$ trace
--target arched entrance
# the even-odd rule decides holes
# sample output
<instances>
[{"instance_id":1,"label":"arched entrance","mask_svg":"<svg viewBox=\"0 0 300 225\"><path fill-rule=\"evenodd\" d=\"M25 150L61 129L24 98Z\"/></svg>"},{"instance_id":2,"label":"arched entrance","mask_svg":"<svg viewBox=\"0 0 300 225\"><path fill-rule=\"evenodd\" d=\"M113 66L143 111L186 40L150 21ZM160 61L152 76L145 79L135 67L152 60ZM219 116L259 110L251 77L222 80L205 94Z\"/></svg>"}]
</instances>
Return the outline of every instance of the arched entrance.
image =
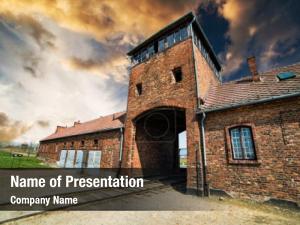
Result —
<instances>
[{"instance_id":1,"label":"arched entrance","mask_svg":"<svg viewBox=\"0 0 300 225\"><path fill-rule=\"evenodd\" d=\"M137 159L139 159L141 167L144 172L144 175L156 174L163 175L178 173L185 169L180 167L179 134L186 130L185 109L166 107L161 107L149 110L136 117L134 120L135 128L135 134L136 152L138 155Z\"/></svg>"}]
</instances>

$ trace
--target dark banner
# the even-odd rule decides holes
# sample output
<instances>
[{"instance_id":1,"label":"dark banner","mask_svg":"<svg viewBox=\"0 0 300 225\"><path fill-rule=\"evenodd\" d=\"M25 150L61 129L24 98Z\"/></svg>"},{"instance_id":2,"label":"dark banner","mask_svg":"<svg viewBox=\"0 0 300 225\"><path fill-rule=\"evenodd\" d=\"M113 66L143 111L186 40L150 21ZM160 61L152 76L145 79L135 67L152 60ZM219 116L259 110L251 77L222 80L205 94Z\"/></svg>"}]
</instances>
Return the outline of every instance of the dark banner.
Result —
<instances>
[{"instance_id":1,"label":"dark banner","mask_svg":"<svg viewBox=\"0 0 300 225\"><path fill-rule=\"evenodd\" d=\"M149 193L162 192L169 189L182 192L185 192L185 171L180 171L176 174L153 169L149 170L133 169L35 169L2 169L0 172L0 210L21 210L25 211L40 210L178 210L188 210L180 205L176 206L171 202L166 201L160 205L155 197L149 197Z\"/></svg>"}]
</instances>

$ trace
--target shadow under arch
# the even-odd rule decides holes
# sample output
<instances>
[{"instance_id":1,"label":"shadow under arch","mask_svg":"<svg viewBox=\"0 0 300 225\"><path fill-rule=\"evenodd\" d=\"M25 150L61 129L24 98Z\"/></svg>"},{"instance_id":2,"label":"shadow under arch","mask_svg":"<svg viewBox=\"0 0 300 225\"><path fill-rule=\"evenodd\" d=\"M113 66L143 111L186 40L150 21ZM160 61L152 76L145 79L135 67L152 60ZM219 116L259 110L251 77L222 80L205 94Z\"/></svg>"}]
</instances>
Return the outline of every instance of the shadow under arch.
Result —
<instances>
[{"instance_id":1,"label":"shadow under arch","mask_svg":"<svg viewBox=\"0 0 300 225\"><path fill-rule=\"evenodd\" d=\"M137 159L138 159L144 176L168 176L176 174L182 174L185 176L186 172L184 169L180 169L179 158L178 134L185 130L186 130L186 123L185 108L169 106L162 106L149 109L139 114L132 120L135 127L135 135L136 151L138 155Z\"/></svg>"}]
</instances>

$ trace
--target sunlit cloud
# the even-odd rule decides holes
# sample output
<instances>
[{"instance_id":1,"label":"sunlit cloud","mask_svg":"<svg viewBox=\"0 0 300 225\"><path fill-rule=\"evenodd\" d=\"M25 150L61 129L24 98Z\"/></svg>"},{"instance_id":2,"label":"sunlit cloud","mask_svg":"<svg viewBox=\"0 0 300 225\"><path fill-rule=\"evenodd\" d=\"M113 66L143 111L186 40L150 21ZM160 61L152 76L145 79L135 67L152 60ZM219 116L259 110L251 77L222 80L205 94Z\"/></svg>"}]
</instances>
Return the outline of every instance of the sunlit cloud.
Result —
<instances>
[{"instance_id":1,"label":"sunlit cloud","mask_svg":"<svg viewBox=\"0 0 300 225\"><path fill-rule=\"evenodd\" d=\"M21 136L22 135L32 127L19 121L13 120L6 115L5 113L1 112L0 113L0 141L3 142L9 142Z\"/></svg>"},{"instance_id":2,"label":"sunlit cloud","mask_svg":"<svg viewBox=\"0 0 300 225\"><path fill-rule=\"evenodd\" d=\"M129 61L126 56L126 52L135 45L154 32L197 6L197 1L158 1L131 1L127 0L119 1L101 0L79 1L67 0L59 1L43 0L37 1L1 0L0 5L0 49L0 57L4 59L0 66L0 98L2 111L10 117L17 118L25 124L31 124L30 127L19 129L18 135L6 139L22 142L37 141L55 130L56 125L70 125L75 120L85 121L103 115L117 111L124 110L126 106Z\"/></svg>"},{"instance_id":3,"label":"sunlit cloud","mask_svg":"<svg viewBox=\"0 0 300 225\"><path fill-rule=\"evenodd\" d=\"M289 19L289 15L283 15L284 11L278 2L272 6L264 6L264 1L213 0L209 1L193 0L155 0L151 1L145 0L136 1L128 0L113 1L109 0L92 0L86 1L74 0L28 0L24 1L16 0L0 0L0 92L1 112L8 118L10 124L1 130L0 136L7 137L2 139L20 142L36 142L55 130L56 125L72 125L75 120L85 121L110 113L126 109L129 61L126 54L132 47L184 14L197 8L201 5L213 4L219 17L229 22L229 27L223 37L230 40L219 54L224 68L223 75L228 77L240 70L250 53L258 56L258 63L261 69L266 69L277 64L277 58L283 59L294 56L298 52L295 43L300 34L294 21L281 20L281 18ZM264 8L264 13L258 14L260 8ZM9 136L10 131L14 131L15 136ZM17 125L14 130L11 125Z\"/></svg>"}]
</instances>

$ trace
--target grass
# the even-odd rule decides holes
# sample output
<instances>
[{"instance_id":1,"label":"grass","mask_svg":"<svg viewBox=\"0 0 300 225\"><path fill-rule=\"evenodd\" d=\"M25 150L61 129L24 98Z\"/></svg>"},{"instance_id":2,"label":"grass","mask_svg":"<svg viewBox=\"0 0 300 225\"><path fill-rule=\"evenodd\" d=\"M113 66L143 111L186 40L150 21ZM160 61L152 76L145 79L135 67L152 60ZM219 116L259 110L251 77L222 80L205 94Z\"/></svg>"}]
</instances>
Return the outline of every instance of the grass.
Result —
<instances>
[{"instance_id":1,"label":"grass","mask_svg":"<svg viewBox=\"0 0 300 225\"><path fill-rule=\"evenodd\" d=\"M1 151L0 149L0 168L48 168L48 166L44 164L43 163L43 162L35 157L29 156L29 157L24 155L23 157L12 157L10 153L9 152Z\"/></svg>"}]
</instances>

